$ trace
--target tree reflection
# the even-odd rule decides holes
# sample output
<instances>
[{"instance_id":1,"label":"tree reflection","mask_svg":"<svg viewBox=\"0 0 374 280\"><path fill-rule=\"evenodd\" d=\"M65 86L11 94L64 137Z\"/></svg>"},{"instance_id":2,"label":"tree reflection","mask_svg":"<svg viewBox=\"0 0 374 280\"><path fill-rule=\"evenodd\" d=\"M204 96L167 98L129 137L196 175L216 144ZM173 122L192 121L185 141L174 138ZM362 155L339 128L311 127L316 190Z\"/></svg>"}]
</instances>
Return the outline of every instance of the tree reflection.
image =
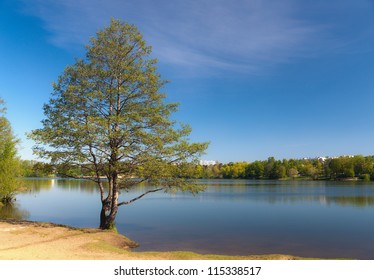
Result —
<instances>
[{"instance_id":1,"label":"tree reflection","mask_svg":"<svg viewBox=\"0 0 374 280\"><path fill-rule=\"evenodd\" d=\"M341 196L343 197L331 197L327 199L327 203L334 203L345 206L354 205L352 206L362 207L373 206L374 204L374 197L372 196L354 196L350 197L346 196Z\"/></svg>"},{"instance_id":2,"label":"tree reflection","mask_svg":"<svg viewBox=\"0 0 374 280\"><path fill-rule=\"evenodd\" d=\"M89 180L81 179L58 179L56 182L56 187L60 189L69 190L78 190L81 192L89 193L93 193L98 192L97 185L93 182Z\"/></svg>"},{"instance_id":3,"label":"tree reflection","mask_svg":"<svg viewBox=\"0 0 374 280\"><path fill-rule=\"evenodd\" d=\"M54 183L53 179L31 179L27 178L27 179L18 180L20 181L21 191L22 189L24 193L26 191L32 193L39 193L43 190L48 190L52 188Z\"/></svg>"},{"instance_id":4,"label":"tree reflection","mask_svg":"<svg viewBox=\"0 0 374 280\"><path fill-rule=\"evenodd\" d=\"M74 179L52 178L28 178L19 180L20 190L21 193L26 193L26 192L34 194L39 193L42 191L47 191L53 188L57 188L65 190L78 190L82 192L93 193L98 191L96 185L92 181L86 180Z\"/></svg>"},{"instance_id":5,"label":"tree reflection","mask_svg":"<svg viewBox=\"0 0 374 280\"><path fill-rule=\"evenodd\" d=\"M26 210L21 209L17 204L13 203L12 204L0 205L0 220L12 219L19 220L23 220L28 219L28 218L30 215L30 213Z\"/></svg>"}]
</instances>

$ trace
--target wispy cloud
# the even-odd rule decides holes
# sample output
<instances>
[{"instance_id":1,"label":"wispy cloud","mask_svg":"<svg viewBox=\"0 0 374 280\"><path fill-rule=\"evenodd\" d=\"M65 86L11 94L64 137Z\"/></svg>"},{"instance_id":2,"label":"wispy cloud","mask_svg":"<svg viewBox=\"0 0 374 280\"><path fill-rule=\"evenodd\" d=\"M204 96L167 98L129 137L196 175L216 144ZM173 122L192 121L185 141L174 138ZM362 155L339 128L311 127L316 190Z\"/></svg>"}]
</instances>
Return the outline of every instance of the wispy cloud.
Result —
<instances>
[{"instance_id":1,"label":"wispy cloud","mask_svg":"<svg viewBox=\"0 0 374 280\"><path fill-rule=\"evenodd\" d=\"M318 28L310 26L305 22L292 18L291 11L284 6L272 1L265 5L263 1L237 1L233 2L223 1L211 1L205 0L181 5L176 9L178 13L172 21L166 21L162 19L170 17L171 11L163 12L164 8L160 6L160 17L153 25L159 31L150 33L152 41L156 41L161 51L160 54L163 59L175 63L194 64L202 66L206 66L254 70L266 64L271 64L285 62L296 56L305 55L308 51L308 43L311 37L315 37Z\"/></svg>"},{"instance_id":2,"label":"wispy cloud","mask_svg":"<svg viewBox=\"0 0 374 280\"><path fill-rule=\"evenodd\" d=\"M323 38L324 26L306 20L299 17L300 7L297 6L297 1L287 0L283 1L269 0L237 0L233 1L219 0L176 0L172 1L166 0L67 0L63 1L45 0L20 0L24 3L25 9L28 13L38 17L43 21L45 29L50 32L50 39L52 43L60 47L69 48L87 43L90 36L94 35L95 31L108 24L110 17L114 17L136 24L145 35L148 42L153 46L154 52L161 62L193 69L221 69L238 71L255 72L267 67L294 60L296 58L313 55L319 47L318 41Z\"/></svg>"}]
</instances>

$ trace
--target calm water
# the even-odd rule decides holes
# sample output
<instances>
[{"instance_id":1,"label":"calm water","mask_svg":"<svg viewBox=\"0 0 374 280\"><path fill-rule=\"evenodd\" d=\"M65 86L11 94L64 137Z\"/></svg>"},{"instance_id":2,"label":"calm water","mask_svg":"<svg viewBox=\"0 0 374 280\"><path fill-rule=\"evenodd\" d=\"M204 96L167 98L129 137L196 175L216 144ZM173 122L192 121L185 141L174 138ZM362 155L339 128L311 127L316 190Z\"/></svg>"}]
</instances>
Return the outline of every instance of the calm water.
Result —
<instances>
[{"instance_id":1,"label":"calm water","mask_svg":"<svg viewBox=\"0 0 374 280\"><path fill-rule=\"evenodd\" d=\"M312 257L374 259L374 183L273 181L233 180L202 180L207 187L206 191L195 196L185 193L168 194L162 193L153 193L130 205L122 206L117 217L117 229L123 234L141 244L137 251L148 251L187 250L203 253L236 254L241 255L278 253ZM0 209L0 217L9 217L66 224L77 227L98 227L100 206L99 192L91 182L76 180L48 179L49 180L24 180L25 184L33 186L30 192L17 195L17 201L14 207ZM146 187L140 187L132 192L120 194L127 200L143 192Z\"/></svg>"}]
</instances>

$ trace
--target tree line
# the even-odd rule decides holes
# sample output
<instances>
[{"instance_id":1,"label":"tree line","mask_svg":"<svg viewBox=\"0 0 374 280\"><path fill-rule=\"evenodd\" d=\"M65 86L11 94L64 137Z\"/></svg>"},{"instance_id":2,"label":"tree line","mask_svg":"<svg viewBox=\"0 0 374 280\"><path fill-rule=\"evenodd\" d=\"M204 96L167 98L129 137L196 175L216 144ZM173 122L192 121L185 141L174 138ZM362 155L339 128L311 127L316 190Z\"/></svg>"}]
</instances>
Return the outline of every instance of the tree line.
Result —
<instances>
[{"instance_id":1,"label":"tree line","mask_svg":"<svg viewBox=\"0 0 374 280\"><path fill-rule=\"evenodd\" d=\"M218 164L206 166L196 165L195 168L194 178L216 178L239 179L292 179L301 178L317 180L340 180L354 178L366 180L374 180L374 156L354 155L356 156L343 156L334 158L298 159L289 159L277 160L273 157L269 157L267 160L250 162L232 162L225 164Z\"/></svg>"},{"instance_id":2,"label":"tree line","mask_svg":"<svg viewBox=\"0 0 374 280\"><path fill-rule=\"evenodd\" d=\"M212 165L188 164L189 172L189 178L198 179L211 179L215 178L234 179L299 179L328 180L342 180L355 178L365 180L374 180L374 156L354 155L356 156L343 156L334 158L318 159L289 159L277 160L273 157L269 157L267 160L250 162L232 162L225 164L219 163ZM24 177L46 177L50 176L65 177L87 177L94 176L89 167L66 165L53 165L46 163L35 161L21 160L20 174ZM141 176L141 170L133 172L133 177Z\"/></svg>"}]
</instances>

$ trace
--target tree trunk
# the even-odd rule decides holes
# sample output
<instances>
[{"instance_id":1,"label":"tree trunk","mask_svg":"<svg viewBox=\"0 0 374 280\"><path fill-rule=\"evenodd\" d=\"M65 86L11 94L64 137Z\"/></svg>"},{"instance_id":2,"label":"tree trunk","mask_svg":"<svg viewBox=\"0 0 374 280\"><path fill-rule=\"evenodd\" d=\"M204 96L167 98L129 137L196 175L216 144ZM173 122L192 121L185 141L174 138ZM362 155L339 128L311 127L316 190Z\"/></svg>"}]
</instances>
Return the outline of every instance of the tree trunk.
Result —
<instances>
[{"instance_id":1,"label":"tree trunk","mask_svg":"<svg viewBox=\"0 0 374 280\"><path fill-rule=\"evenodd\" d=\"M111 209L111 201L107 199L103 202L102 201L102 206L100 214L100 226L99 228L103 230L112 229L114 228L114 224L115 216L117 215L113 215L112 211L110 211Z\"/></svg>"},{"instance_id":2,"label":"tree trunk","mask_svg":"<svg viewBox=\"0 0 374 280\"><path fill-rule=\"evenodd\" d=\"M101 210L100 219L100 229L104 230L113 229L115 226L114 222L115 216L114 217L110 215L110 216L105 215L105 212L103 215L103 210Z\"/></svg>"},{"instance_id":3,"label":"tree trunk","mask_svg":"<svg viewBox=\"0 0 374 280\"><path fill-rule=\"evenodd\" d=\"M100 213L100 227L98 228L105 230L103 229L108 229L107 226L108 224L107 219L106 212L103 206Z\"/></svg>"},{"instance_id":4,"label":"tree trunk","mask_svg":"<svg viewBox=\"0 0 374 280\"><path fill-rule=\"evenodd\" d=\"M114 223L118 210L118 200L119 192L117 179L118 176L116 172L114 172L113 176L109 181L109 192L110 192L108 196L102 203L102 208L100 214L100 229L111 229L115 228L115 223Z\"/></svg>"},{"instance_id":5,"label":"tree trunk","mask_svg":"<svg viewBox=\"0 0 374 280\"><path fill-rule=\"evenodd\" d=\"M105 230L111 229L115 228L115 223L114 223L116 215L117 214L112 213L109 215L107 215L105 210L103 207L100 214L100 229Z\"/></svg>"}]
</instances>

